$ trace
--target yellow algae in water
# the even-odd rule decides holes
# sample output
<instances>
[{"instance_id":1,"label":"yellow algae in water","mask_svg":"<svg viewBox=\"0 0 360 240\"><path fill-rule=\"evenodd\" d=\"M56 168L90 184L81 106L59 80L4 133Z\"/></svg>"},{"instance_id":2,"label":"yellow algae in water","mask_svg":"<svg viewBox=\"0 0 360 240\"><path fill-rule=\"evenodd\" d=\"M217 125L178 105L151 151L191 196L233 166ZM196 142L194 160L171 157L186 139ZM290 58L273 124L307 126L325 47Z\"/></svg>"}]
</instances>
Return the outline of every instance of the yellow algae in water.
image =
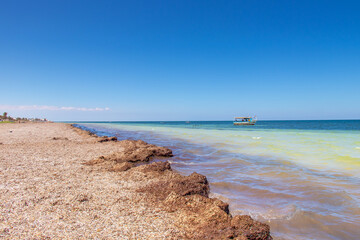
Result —
<instances>
[{"instance_id":1,"label":"yellow algae in water","mask_svg":"<svg viewBox=\"0 0 360 240\"><path fill-rule=\"evenodd\" d=\"M268 149L272 150L274 152L283 152L284 151L280 146L272 144L269 144L267 145Z\"/></svg>"},{"instance_id":2,"label":"yellow algae in water","mask_svg":"<svg viewBox=\"0 0 360 240\"><path fill-rule=\"evenodd\" d=\"M296 152L284 151L288 156L293 157L298 159L305 156L303 153Z\"/></svg>"},{"instance_id":3,"label":"yellow algae in water","mask_svg":"<svg viewBox=\"0 0 360 240\"><path fill-rule=\"evenodd\" d=\"M337 163L338 162L344 163L350 166L346 166L346 167L351 169L351 166L349 165L353 165L355 167L360 167L360 158L356 158L346 155L344 156L338 156L336 159Z\"/></svg>"}]
</instances>

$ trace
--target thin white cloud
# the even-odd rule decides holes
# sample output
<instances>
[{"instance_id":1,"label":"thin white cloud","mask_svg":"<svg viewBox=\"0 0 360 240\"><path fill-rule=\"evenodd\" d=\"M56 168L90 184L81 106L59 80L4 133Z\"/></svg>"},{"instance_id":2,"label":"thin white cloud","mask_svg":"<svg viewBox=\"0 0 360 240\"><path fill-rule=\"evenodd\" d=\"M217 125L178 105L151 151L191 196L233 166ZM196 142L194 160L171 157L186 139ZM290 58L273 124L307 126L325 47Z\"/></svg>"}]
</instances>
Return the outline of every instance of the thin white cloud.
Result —
<instances>
[{"instance_id":1,"label":"thin white cloud","mask_svg":"<svg viewBox=\"0 0 360 240\"><path fill-rule=\"evenodd\" d=\"M99 107L94 108L74 107L63 107L65 106L60 107L56 106L38 105L0 105L0 109L3 110L7 111L14 110L39 110L58 111L107 111L111 109L107 107L105 108L97 108Z\"/></svg>"}]
</instances>

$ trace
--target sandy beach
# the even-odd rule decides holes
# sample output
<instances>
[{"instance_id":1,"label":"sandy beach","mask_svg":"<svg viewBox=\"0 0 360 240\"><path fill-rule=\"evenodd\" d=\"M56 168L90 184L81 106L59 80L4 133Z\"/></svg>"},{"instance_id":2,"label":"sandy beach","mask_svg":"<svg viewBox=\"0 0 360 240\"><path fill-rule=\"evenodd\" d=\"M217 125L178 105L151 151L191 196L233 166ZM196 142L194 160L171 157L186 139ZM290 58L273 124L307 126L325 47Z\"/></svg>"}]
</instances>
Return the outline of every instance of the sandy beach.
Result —
<instances>
[{"instance_id":1,"label":"sandy beach","mask_svg":"<svg viewBox=\"0 0 360 240\"><path fill-rule=\"evenodd\" d=\"M248 216L230 216L227 204L217 199L209 199L209 187L206 177L196 173L185 177L172 170L166 159L172 155L172 150L137 141L117 141L111 138L101 138L63 123L27 123L25 124L0 124L0 238L9 239L271 239L269 226L253 220ZM151 162L154 158L158 161Z\"/></svg>"}]
</instances>

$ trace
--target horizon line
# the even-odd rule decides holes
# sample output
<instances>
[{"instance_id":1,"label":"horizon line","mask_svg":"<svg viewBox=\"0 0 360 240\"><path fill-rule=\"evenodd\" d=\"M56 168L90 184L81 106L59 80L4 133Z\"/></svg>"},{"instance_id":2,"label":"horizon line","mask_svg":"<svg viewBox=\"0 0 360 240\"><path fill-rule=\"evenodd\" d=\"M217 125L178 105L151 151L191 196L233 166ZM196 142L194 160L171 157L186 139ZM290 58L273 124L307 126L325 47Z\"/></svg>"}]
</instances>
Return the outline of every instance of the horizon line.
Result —
<instances>
[{"instance_id":1,"label":"horizon line","mask_svg":"<svg viewBox=\"0 0 360 240\"><path fill-rule=\"evenodd\" d=\"M214 122L227 121L231 122L234 120L55 120L52 122L64 122L68 123L75 122ZM355 121L359 121L360 119L263 119L259 120L256 121ZM53 120L48 120L51 121Z\"/></svg>"}]
</instances>

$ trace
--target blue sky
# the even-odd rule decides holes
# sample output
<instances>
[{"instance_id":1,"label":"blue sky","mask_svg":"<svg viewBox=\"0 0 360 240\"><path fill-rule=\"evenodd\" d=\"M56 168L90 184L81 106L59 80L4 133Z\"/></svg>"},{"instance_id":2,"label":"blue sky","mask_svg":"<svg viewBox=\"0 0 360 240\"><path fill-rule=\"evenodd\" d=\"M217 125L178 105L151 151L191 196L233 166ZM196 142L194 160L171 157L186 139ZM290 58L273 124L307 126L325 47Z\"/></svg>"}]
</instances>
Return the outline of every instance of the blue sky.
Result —
<instances>
[{"instance_id":1,"label":"blue sky","mask_svg":"<svg viewBox=\"0 0 360 240\"><path fill-rule=\"evenodd\" d=\"M360 119L360 1L258 1L254 0L220 1L152 1L148 0L138 1L30 1L6 0L1 2L0 13L0 111L7 111L10 115L45 117L54 120L229 120L238 115L256 114L260 119Z\"/></svg>"}]
</instances>

